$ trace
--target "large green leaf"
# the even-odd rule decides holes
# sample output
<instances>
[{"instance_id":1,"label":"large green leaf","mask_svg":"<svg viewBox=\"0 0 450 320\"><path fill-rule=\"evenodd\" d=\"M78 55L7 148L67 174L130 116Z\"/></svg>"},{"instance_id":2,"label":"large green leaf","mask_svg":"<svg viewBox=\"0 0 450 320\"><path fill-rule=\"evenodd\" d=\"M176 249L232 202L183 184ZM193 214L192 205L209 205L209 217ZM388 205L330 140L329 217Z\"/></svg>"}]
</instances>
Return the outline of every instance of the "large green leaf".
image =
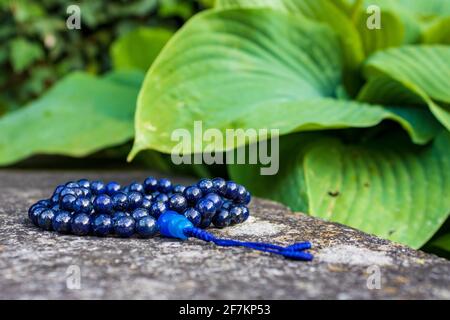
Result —
<instances>
[{"instance_id":1,"label":"large green leaf","mask_svg":"<svg viewBox=\"0 0 450 320\"><path fill-rule=\"evenodd\" d=\"M119 70L130 69L135 69L147 71L150 66L164 46L174 33L170 30L162 28L155 28L141 27L129 32L115 41L111 48L111 55L113 63L115 69Z\"/></svg>"},{"instance_id":2,"label":"large green leaf","mask_svg":"<svg viewBox=\"0 0 450 320\"><path fill-rule=\"evenodd\" d=\"M333 32L320 24L299 20L293 15L266 9L235 9L203 13L193 19L169 42L148 73L139 96L136 117L136 132L135 143L130 158L146 148L168 153L179 143L171 139L171 133L180 127L193 131L193 121L203 120L203 129L218 128L225 134L225 129L242 128L277 128L282 135L293 131L374 126L384 119L396 120L408 131L417 143L427 142L434 134L433 126L414 114L404 118L402 113L379 106L373 106L334 99L341 83L341 60L339 43ZM215 151L226 150L238 146L217 144ZM194 136L196 146L200 146L195 152L201 151L201 136ZM404 112L424 114L419 110L411 109Z\"/></svg>"},{"instance_id":3,"label":"large green leaf","mask_svg":"<svg viewBox=\"0 0 450 320\"><path fill-rule=\"evenodd\" d=\"M442 44L450 45L450 17L443 17L438 19L427 25L423 33L423 42L430 44L437 44L441 43Z\"/></svg>"},{"instance_id":4,"label":"large green leaf","mask_svg":"<svg viewBox=\"0 0 450 320\"><path fill-rule=\"evenodd\" d=\"M382 78L385 83L390 79L394 82L394 87L404 94L409 90L410 94L421 98L425 102L436 117L446 128L450 130L450 109L447 107L450 103L450 66L447 61L450 61L450 47L438 45L432 46L407 46L388 50L380 52L372 56L366 63L364 73L369 80L376 78ZM369 81L363 91L365 96L371 96L380 95L386 92L379 92L379 79L375 81ZM392 90L390 96L393 96Z\"/></svg>"},{"instance_id":5,"label":"large green leaf","mask_svg":"<svg viewBox=\"0 0 450 320\"><path fill-rule=\"evenodd\" d=\"M121 144L133 138L133 118L139 86L117 84L110 80L99 79L93 76L82 73L75 73L63 79L38 100L15 112L6 115L0 119L0 165L6 165L10 164L34 154L56 154L74 156L84 156L104 148Z\"/></svg>"},{"instance_id":6,"label":"large green leaf","mask_svg":"<svg viewBox=\"0 0 450 320\"><path fill-rule=\"evenodd\" d=\"M370 233L419 248L438 230L450 212L450 199L447 195L450 191L450 134L444 130L431 145L421 147L413 145L404 137L390 134L381 138L360 143L345 143L335 137L316 134L290 136L280 142L280 171L275 177L261 176L258 166L246 165L230 165L229 169L232 179L246 184L251 191L258 195L281 201L295 210L300 210L315 216L346 224Z\"/></svg>"}]
</instances>

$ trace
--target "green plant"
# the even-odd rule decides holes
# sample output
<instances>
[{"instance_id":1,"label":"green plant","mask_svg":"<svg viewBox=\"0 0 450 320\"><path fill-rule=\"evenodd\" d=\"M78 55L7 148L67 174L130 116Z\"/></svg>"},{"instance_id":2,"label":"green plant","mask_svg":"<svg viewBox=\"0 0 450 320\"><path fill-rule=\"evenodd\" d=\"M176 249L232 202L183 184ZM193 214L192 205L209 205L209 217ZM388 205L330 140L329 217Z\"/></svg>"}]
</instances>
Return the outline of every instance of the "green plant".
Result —
<instances>
[{"instance_id":1,"label":"green plant","mask_svg":"<svg viewBox=\"0 0 450 320\"><path fill-rule=\"evenodd\" d=\"M331 0L217 0L216 9L196 15L177 33L163 50L148 72L139 96L136 114L136 137L130 159L140 151L150 149L168 153L178 143L170 139L170 133L177 128L191 129L193 121L202 119L204 128L276 128L282 134L280 154L280 172L274 177L260 175L257 165L232 165L228 167L231 177L246 185L258 195L274 199L315 216L339 222L418 248L428 241L448 217L450 210L450 67L450 52L448 31L437 26L447 23L450 16L450 2L437 0L359 1ZM365 7L370 4L380 5L383 27L379 30L368 30L364 23L368 17ZM216 142L215 151L224 151L231 147Z\"/></svg>"}]
</instances>

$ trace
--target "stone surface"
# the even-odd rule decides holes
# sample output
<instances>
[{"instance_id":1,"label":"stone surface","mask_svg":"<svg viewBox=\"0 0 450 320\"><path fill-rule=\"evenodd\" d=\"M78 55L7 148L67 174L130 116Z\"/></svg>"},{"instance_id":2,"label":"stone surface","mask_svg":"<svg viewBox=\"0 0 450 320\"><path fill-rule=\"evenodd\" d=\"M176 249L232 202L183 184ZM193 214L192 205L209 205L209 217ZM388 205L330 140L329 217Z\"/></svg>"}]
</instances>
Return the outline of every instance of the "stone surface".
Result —
<instances>
[{"instance_id":1,"label":"stone surface","mask_svg":"<svg viewBox=\"0 0 450 320\"><path fill-rule=\"evenodd\" d=\"M217 235L245 240L267 241L284 244L310 239L314 245L315 261L307 263L287 260L281 257L239 248L223 248L195 240L183 242L157 237L149 240L66 236L37 229L27 220L27 208L35 201L48 195L58 183L83 177L113 180L124 183L142 179L149 173L139 172L44 172L7 170L0 173L0 299L46 298L61 299L119 299L123 298L142 299L341 299L401 298L450 299L450 262L443 259L371 236L341 225L329 223L298 213L293 213L281 205L272 202L256 199L251 204L251 219L244 224L222 230L210 230ZM78 271L80 271L80 289L76 289ZM381 281L380 289L376 289L377 275ZM190 182L182 179L174 179L178 182Z\"/></svg>"}]
</instances>

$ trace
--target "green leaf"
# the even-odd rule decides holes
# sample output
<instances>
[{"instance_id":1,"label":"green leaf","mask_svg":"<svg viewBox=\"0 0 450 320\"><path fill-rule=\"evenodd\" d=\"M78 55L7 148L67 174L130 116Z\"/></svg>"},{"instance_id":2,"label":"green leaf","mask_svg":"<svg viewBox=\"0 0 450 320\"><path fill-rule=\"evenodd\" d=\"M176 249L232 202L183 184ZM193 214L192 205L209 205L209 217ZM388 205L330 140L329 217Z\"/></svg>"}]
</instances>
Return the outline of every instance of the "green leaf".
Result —
<instances>
[{"instance_id":1,"label":"green leaf","mask_svg":"<svg viewBox=\"0 0 450 320\"><path fill-rule=\"evenodd\" d=\"M36 61L44 57L44 52L42 48L39 44L29 41L23 38L18 38L11 41L10 58L14 71L19 72L24 70Z\"/></svg>"},{"instance_id":2,"label":"green leaf","mask_svg":"<svg viewBox=\"0 0 450 320\"><path fill-rule=\"evenodd\" d=\"M147 71L163 47L172 36L173 32L167 29L161 28L152 28L140 27L126 34L115 41L111 48L111 55L113 62L114 68L118 70L135 69Z\"/></svg>"},{"instance_id":3,"label":"green leaf","mask_svg":"<svg viewBox=\"0 0 450 320\"><path fill-rule=\"evenodd\" d=\"M280 171L276 177L260 176L258 167L247 165L234 165L229 167L231 177L238 182L246 184L252 193L283 202L295 210L304 211L314 216L345 224L373 234L418 248L428 241L446 219L450 211L450 199L447 195L450 191L450 133L443 131L431 145L421 147L413 145L403 136L391 135L361 143L345 143L334 137L315 134L288 137L280 146Z\"/></svg>"},{"instance_id":4,"label":"green leaf","mask_svg":"<svg viewBox=\"0 0 450 320\"><path fill-rule=\"evenodd\" d=\"M383 82L390 82L386 79L391 79L394 83L394 87L404 94L409 91L411 95L417 96L408 99L417 100L418 97L429 106L430 109L436 117L446 128L450 130L450 109L445 106L450 104L450 67L448 63L450 60L450 47L446 46L435 45L433 46L407 46L383 51L376 54L369 58L365 65L364 72L366 76L369 80L375 78L383 78ZM365 96L373 96L387 92L377 92L379 80L368 82L363 90Z\"/></svg>"},{"instance_id":5,"label":"green leaf","mask_svg":"<svg viewBox=\"0 0 450 320\"><path fill-rule=\"evenodd\" d=\"M112 81L100 79L84 73L75 73L64 78L39 99L24 108L6 115L0 119L0 165L8 165L35 154L54 154L81 157L87 155L104 148L121 144L133 138L133 119L136 99L139 87L126 86L113 83Z\"/></svg>"},{"instance_id":6,"label":"green leaf","mask_svg":"<svg viewBox=\"0 0 450 320\"><path fill-rule=\"evenodd\" d=\"M450 252L450 234L446 234L432 241L430 245L433 247L449 252Z\"/></svg>"},{"instance_id":7,"label":"green leaf","mask_svg":"<svg viewBox=\"0 0 450 320\"><path fill-rule=\"evenodd\" d=\"M450 17L444 17L435 20L430 24L426 27L423 33L423 42L430 44L443 44L450 45Z\"/></svg>"}]
</instances>

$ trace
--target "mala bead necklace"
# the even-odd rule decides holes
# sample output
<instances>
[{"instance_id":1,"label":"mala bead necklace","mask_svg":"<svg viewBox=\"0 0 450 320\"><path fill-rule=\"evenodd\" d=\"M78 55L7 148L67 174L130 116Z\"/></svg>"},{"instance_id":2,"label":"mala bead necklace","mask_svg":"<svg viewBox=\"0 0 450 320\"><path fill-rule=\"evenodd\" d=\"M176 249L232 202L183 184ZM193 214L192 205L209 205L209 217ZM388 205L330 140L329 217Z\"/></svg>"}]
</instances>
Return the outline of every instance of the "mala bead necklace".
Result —
<instances>
[{"instance_id":1,"label":"mala bead necklace","mask_svg":"<svg viewBox=\"0 0 450 320\"><path fill-rule=\"evenodd\" d=\"M153 237L159 232L162 236L184 240L192 237L221 246L238 246L281 255L291 259L309 261L313 259L312 254L304 251L311 248L311 242L296 243L286 247L260 242L248 242L218 238L205 230L212 225L221 228L245 222L250 214L247 206L251 200L251 196L244 186L220 178L202 179L192 186L172 185L171 180L148 177L142 184L135 182L123 187L116 182L104 183L100 181L91 181L84 179L57 186L51 197L37 202L30 207L28 213L30 220L40 228L65 234L103 236L114 235L124 238L134 236L145 238Z\"/></svg>"}]
</instances>

